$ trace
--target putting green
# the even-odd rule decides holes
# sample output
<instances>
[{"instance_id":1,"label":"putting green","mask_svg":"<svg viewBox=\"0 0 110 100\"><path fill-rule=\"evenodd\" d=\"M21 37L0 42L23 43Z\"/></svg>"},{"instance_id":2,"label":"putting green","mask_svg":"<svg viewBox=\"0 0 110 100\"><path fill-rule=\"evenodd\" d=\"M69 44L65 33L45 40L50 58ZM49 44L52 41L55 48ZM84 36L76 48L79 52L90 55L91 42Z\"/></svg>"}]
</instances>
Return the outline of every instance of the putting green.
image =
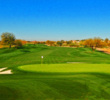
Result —
<instances>
[{"instance_id":1,"label":"putting green","mask_svg":"<svg viewBox=\"0 0 110 100\"><path fill-rule=\"evenodd\" d=\"M83 64L79 63L81 64L41 64L43 65L39 64L31 65L26 65L18 67L20 70L28 71L33 72L41 72L56 73L64 73L79 72L91 72L106 73L110 73L110 64Z\"/></svg>"}]
</instances>

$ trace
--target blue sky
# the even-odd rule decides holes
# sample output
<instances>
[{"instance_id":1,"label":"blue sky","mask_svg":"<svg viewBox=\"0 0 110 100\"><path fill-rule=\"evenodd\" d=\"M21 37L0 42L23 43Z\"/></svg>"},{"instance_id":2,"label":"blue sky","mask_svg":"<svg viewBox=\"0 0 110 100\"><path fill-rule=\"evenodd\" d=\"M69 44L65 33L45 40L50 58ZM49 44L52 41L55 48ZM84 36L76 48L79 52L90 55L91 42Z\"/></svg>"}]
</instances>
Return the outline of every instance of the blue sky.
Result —
<instances>
[{"instance_id":1,"label":"blue sky","mask_svg":"<svg viewBox=\"0 0 110 100\"><path fill-rule=\"evenodd\" d=\"M0 35L4 32L10 32L15 34L16 38L28 40L65 40L84 39L94 37L99 37L104 38L108 37L110 40L110 1L108 0L0 0Z\"/></svg>"}]
</instances>

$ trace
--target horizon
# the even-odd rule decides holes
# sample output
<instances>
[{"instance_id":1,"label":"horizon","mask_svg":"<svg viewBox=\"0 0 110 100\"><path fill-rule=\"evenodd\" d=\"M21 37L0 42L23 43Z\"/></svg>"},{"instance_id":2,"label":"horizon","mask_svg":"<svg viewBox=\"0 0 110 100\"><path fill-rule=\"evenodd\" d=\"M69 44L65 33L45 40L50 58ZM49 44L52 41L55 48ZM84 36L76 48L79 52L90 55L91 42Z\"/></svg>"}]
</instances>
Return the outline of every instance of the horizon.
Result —
<instances>
[{"instance_id":1,"label":"horizon","mask_svg":"<svg viewBox=\"0 0 110 100\"><path fill-rule=\"evenodd\" d=\"M1 12L0 20L1 24L0 25L0 35L4 32L8 32L13 33L16 37L17 39L21 39L31 41L37 40L38 41L55 40L53 41L64 40L79 40L96 37L99 37L103 39L108 38L110 39L110 27L109 29L110 23L110 1L106 0L57 0L47 0L49 1L43 0L16 0L1 0L0 3L0 14Z\"/></svg>"},{"instance_id":2,"label":"horizon","mask_svg":"<svg viewBox=\"0 0 110 100\"><path fill-rule=\"evenodd\" d=\"M17 40L31 41L30 42L36 41L41 42L45 41L43 42L47 41L61 41L63 40L54 40L50 39L50 40L49 39L45 40L34 40L36 39L32 40L28 40L24 39L16 38L16 35L15 38ZM95 37L90 37L92 38L79 39L67 40L66 39L64 40L63 41L81 41L89 39L98 38L100 38L102 40L109 39L110 41L110 39L106 37L107 38ZM2 32L5 33L10 33L8 32ZM0 36L0 40L1 42L1 38ZM11 33L12 34L14 35L15 34ZM1 35L1 34L0 33L0 35Z\"/></svg>"}]
</instances>

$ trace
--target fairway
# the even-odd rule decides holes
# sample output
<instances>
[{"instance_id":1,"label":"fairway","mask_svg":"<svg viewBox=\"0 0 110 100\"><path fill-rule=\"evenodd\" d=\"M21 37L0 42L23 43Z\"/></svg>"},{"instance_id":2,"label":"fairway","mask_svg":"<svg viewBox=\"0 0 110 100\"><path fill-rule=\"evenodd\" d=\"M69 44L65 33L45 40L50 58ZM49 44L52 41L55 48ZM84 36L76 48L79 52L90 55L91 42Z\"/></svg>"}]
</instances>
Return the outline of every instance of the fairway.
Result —
<instances>
[{"instance_id":1,"label":"fairway","mask_svg":"<svg viewBox=\"0 0 110 100\"><path fill-rule=\"evenodd\" d=\"M20 66L19 69L26 71L35 72L39 72L54 73L75 73L79 72L79 73L83 72L87 72L96 73L94 72L99 73L108 73L109 75L110 71L110 65L108 64L36 64L34 65L28 65Z\"/></svg>"},{"instance_id":2,"label":"fairway","mask_svg":"<svg viewBox=\"0 0 110 100\"><path fill-rule=\"evenodd\" d=\"M9 75L0 75L0 100L110 100L110 55L97 51L91 52L93 51L89 48L78 48L56 47L47 47L49 46L38 44L40 45L24 45L23 48L19 49L13 48L12 49L4 48L0 49L0 68L6 68L12 71L13 74ZM43 64L41 64L41 56L44 56L43 60Z\"/></svg>"}]
</instances>

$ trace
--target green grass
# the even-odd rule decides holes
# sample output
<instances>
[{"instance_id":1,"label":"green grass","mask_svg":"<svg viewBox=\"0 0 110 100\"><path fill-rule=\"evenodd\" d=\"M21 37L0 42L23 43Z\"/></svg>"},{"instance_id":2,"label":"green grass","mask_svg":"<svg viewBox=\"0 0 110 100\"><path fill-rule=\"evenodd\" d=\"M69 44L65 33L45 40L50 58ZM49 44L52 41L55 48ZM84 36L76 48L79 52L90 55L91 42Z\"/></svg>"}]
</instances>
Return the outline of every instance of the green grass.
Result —
<instances>
[{"instance_id":1,"label":"green grass","mask_svg":"<svg viewBox=\"0 0 110 100\"><path fill-rule=\"evenodd\" d=\"M0 75L0 100L110 100L110 66L109 68L110 60L110 55L106 54L105 53L96 51L92 52L91 49L87 48L76 48L54 47L48 47L44 45L27 45L20 49L12 48L13 49L4 48L0 49L0 68L5 67L7 67L12 70L14 74L12 75ZM67 62L81 62L83 63L75 64L67 64ZM45 64L40 65L41 61L41 57L43 54L44 58L43 63Z\"/></svg>"},{"instance_id":2,"label":"green grass","mask_svg":"<svg viewBox=\"0 0 110 100\"><path fill-rule=\"evenodd\" d=\"M79 73L86 72L84 73L93 72L102 73L106 73L110 74L110 65L108 64L83 64L79 63L81 64L42 64L30 65L26 65L18 67L20 70L28 71L32 72L36 72L49 73Z\"/></svg>"}]
</instances>

